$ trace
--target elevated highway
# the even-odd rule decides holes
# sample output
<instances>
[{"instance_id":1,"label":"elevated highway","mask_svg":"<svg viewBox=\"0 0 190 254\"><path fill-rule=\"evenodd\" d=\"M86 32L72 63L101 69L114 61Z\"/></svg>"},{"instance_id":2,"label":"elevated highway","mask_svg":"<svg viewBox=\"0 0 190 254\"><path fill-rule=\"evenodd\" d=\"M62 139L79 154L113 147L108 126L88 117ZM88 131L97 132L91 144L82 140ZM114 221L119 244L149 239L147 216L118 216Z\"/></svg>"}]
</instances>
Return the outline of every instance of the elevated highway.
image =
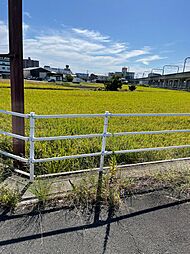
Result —
<instances>
[{"instance_id":1,"label":"elevated highway","mask_svg":"<svg viewBox=\"0 0 190 254\"><path fill-rule=\"evenodd\" d=\"M188 72L175 73L173 74L161 75L152 73L149 77L139 78L135 80L135 83L141 84L141 85L145 84L156 87L163 88L181 90L190 91L190 71Z\"/></svg>"}]
</instances>

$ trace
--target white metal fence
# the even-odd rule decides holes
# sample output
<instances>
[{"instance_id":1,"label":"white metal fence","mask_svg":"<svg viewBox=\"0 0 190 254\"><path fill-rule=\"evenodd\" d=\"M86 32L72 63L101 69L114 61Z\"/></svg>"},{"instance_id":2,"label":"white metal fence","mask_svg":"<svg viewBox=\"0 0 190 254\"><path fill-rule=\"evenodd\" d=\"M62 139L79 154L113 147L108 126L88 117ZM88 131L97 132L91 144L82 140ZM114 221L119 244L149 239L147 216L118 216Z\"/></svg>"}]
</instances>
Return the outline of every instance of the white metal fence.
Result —
<instances>
[{"instance_id":1,"label":"white metal fence","mask_svg":"<svg viewBox=\"0 0 190 254\"><path fill-rule=\"evenodd\" d=\"M108 155L117 154L134 153L138 152L153 151L160 151L162 150L173 149L190 148L190 145L170 146L165 147L145 148L136 149L128 150L110 151L106 151L106 140L108 137L115 136L113 137L132 135L141 135L139 134L148 135L157 134L180 133L190 133L190 129L174 130L148 131L133 132L129 132L109 133L108 128L109 118L112 117L190 117L190 113L162 113L154 114L156 113L133 114L113 114L109 112L105 112L105 114L78 114L56 115L38 115L33 112L29 114L24 114L2 110L0 110L0 114L15 116L25 118L30 120L30 134L28 137L19 135L1 130L0 129L0 134L25 141L30 143L30 153L29 158L24 158L5 151L0 150L0 154L7 157L26 163L30 166L30 173L25 172L20 170L21 173L29 177L32 182L35 177L35 172L34 167L36 163L40 163L70 159L74 159L90 157L100 156L100 165L99 170L102 171L104 166L104 157ZM104 122L103 133L99 134L74 135L70 136L39 137L35 137L35 119L62 119L64 118L103 118ZM35 159L35 148L34 144L38 141L50 141L72 139L97 138L95 137L102 137L102 148L100 152L94 153L74 155L58 157Z\"/></svg>"}]
</instances>

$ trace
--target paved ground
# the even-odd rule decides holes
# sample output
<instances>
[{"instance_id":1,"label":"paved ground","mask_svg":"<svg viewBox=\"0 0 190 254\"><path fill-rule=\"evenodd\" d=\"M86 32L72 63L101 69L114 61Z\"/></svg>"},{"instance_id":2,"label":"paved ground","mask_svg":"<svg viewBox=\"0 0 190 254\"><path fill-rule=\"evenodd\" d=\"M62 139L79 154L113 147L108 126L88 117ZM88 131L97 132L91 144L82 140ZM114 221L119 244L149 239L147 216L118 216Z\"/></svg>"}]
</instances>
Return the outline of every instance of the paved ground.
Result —
<instances>
[{"instance_id":1,"label":"paved ground","mask_svg":"<svg viewBox=\"0 0 190 254\"><path fill-rule=\"evenodd\" d=\"M66 209L54 210L49 211L42 214L6 216L1 215L0 220L0 254L32 254L36 253L49 254L59 253L70 254L109 254L166 254L190 254L190 205L187 201L179 203L175 200L170 198L166 192L155 192L155 193L133 197L132 199L127 200L125 205L118 214L111 219L106 211L102 215L100 223L93 223L93 216L89 221L85 218L75 211L70 212Z\"/></svg>"},{"instance_id":2,"label":"paved ground","mask_svg":"<svg viewBox=\"0 0 190 254\"><path fill-rule=\"evenodd\" d=\"M156 163L140 164L117 167L121 169L117 170L122 177L141 177L145 175L150 172L152 173L155 172L168 170L177 170L182 172L185 170L190 168L190 159L187 160ZM89 170L88 173L75 172L75 174L69 174L68 172L59 177L55 177L48 179L52 181L51 190L51 194L56 194L63 193L72 189L70 182L75 183L81 180L81 177L85 177L90 174L94 174L98 176L97 170ZM29 183L29 179L24 178L16 174L14 174L9 177L2 183L0 183L0 187L4 184L10 188L15 188L19 189L22 194L23 192L22 199L27 200L35 199L35 195L31 192L29 186L32 187Z\"/></svg>"}]
</instances>

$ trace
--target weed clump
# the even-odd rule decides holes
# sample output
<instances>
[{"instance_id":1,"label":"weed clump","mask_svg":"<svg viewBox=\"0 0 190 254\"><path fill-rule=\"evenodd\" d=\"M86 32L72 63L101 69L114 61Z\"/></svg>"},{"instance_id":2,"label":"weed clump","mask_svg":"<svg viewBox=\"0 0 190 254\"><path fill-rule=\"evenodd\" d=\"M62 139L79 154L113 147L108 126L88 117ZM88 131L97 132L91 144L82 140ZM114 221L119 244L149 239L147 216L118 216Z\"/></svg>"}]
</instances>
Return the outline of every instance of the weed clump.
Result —
<instances>
[{"instance_id":1,"label":"weed clump","mask_svg":"<svg viewBox=\"0 0 190 254\"><path fill-rule=\"evenodd\" d=\"M167 187L171 189L179 196L180 196L183 194L189 194L190 192L190 170L187 168L183 169L185 170L180 171L176 169L168 170L161 172L161 171L156 173L151 176L154 181L155 181L162 186Z\"/></svg>"},{"instance_id":2,"label":"weed clump","mask_svg":"<svg viewBox=\"0 0 190 254\"><path fill-rule=\"evenodd\" d=\"M102 175L101 182L100 181L100 177L98 180L97 176L84 177L83 179L76 184L74 184L70 181L72 188L71 192L67 196L67 201L69 201L70 205L75 207L82 211L93 211L98 201L102 207L110 207L116 209L118 209L122 203L122 197L131 190L134 184L133 179L125 178L121 178L117 173L117 168L115 155L110 161L110 169L106 173ZM97 196L97 192L98 188L100 190L99 197ZM103 172L99 172L99 176Z\"/></svg>"},{"instance_id":3,"label":"weed clump","mask_svg":"<svg viewBox=\"0 0 190 254\"><path fill-rule=\"evenodd\" d=\"M87 176L75 184L71 182L72 188L71 192L67 194L67 198L72 206L77 208L81 211L85 212L87 211L92 213L95 209L98 203L99 207L103 208L108 207L115 211L119 209L124 203L126 198L131 196L137 193L141 193L144 191L155 190L165 188L172 190L173 194L180 196L183 194L190 194L190 172L188 168L181 171L177 169L161 170L157 172L153 172L149 171L143 176L135 176L128 177L120 171L118 171L115 157L114 155L110 161L110 169L105 172L99 172L99 176Z\"/></svg>"},{"instance_id":4,"label":"weed clump","mask_svg":"<svg viewBox=\"0 0 190 254\"><path fill-rule=\"evenodd\" d=\"M8 177L12 174L12 162L8 159L3 160L3 159L1 160L0 158L0 183L2 182Z\"/></svg>"},{"instance_id":5,"label":"weed clump","mask_svg":"<svg viewBox=\"0 0 190 254\"><path fill-rule=\"evenodd\" d=\"M171 188L175 189L180 186L187 183L190 179L190 171L187 169L182 170L184 171L180 171L175 169L171 169L171 170L160 171L156 173L153 174L152 177L154 180L164 186L167 186Z\"/></svg>"},{"instance_id":6,"label":"weed clump","mask_svg":"<svg viewBox=\"0 0 190 254\"><path fill-rule=\"evenodd\" d=\"M0 189L0 206L4 208L9 208L13 210L17 205L21 198L20 194L18 190L19 189L13 189L13 190L9 188L6 186L2 186Z\"/></svg>"},{"instance_id":7,"label":"weed clump","mask_svg":"<svg viewBox=\"0 0 190 254\"><path fill-rule=\"evenodd\" d=\"M36 180L30 188L31 193L35 195L39 201L40 204L45 205L46 202L48 201L51 189L52 182L51 184L49 181L41 180Z\"/></svg>"}]
</instances>

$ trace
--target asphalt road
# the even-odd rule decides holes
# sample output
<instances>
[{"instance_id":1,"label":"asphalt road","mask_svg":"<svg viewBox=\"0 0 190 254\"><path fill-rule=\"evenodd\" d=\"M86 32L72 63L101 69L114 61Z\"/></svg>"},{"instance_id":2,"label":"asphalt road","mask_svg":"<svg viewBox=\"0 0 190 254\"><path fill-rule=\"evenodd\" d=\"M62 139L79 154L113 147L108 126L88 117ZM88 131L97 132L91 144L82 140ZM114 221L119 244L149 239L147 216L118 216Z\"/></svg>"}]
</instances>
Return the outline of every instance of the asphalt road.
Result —
<instances>
[{"instance_id":1,"label":"asphalt road","mask_svg":"<svg viewBox=\"0 0 190 254\"><path fill-rule=\"evenodd\" d=\"M72 254L106 254L110 253L117 254L190 254L190 203L186 201L179 202L170 198L164 191L150 194L138 196L128 200L119 212L112 218L105 210L101 217L99 223L93 223L93 214L87 221L87 216L83 217L78 211L69 211L65 209L52 210L42 214L24 215L19 214L7 216L1 215L0 220L0 254L32 254L36 253L51 254L57 253Z\"/></svg>"}]
</instances>

